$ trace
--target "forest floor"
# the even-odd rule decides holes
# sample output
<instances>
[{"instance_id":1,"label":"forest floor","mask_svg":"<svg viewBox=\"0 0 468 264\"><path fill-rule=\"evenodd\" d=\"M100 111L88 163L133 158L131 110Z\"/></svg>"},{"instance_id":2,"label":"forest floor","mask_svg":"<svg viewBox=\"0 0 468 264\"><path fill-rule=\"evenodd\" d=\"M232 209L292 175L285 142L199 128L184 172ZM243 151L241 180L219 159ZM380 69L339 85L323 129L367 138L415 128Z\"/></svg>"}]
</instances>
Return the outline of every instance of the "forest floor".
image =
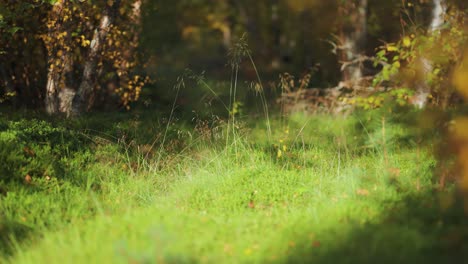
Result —
<instances>
[{"instance_id":1,"label":"forest floor","mask_svg":"<svg viewBox=\"0 0 468 264\"><path fill-rule=\"evenodd\" d=\"M412 124L409 113L403 118L395 113L387 117L381 112L370 112L343 117L295 115L271 120L271 136L264 121L236 123L235 129L216 119L189 121L164 120L153 114L100 114L71 121L50 119L30 113L0 116L0 263L291 263L462 263L468 259L468 222L451 186L437 191L436 167L437 131L422 135Z\"/></svg>"}]
</instances>

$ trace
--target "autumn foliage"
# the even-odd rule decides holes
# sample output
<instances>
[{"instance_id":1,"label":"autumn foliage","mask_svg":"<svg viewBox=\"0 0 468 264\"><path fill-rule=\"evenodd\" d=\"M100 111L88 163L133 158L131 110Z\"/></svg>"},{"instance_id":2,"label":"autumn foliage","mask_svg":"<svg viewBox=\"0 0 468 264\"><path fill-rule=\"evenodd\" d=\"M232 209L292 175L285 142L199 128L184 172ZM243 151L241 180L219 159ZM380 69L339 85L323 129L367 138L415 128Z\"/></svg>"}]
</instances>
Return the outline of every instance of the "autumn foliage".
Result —
<instances>
[{"instance_id":1,"label":"autumn foliage","mask_svg":"<svg viewBox=\"0 0 468 264\"><path fill-rule=\"evenodd\" d=\"M105 32L105 36L96 54L95 83L90 94L86 100L88 110L98 105L109 104L129 108L131 103L138 100L142 88L148 80L137 73L137 68L141 1L79 1L63 0L43 2L43 1L31 0L29 1L9 1L2 7L9 15L3 17L4 27L0 26L1 72L0 79L6 88L2 93L2 100L10 99L28 105L38 105L49 104L54 100L59 101L50 112L66 112L74 98L67 98L62 94L76 95L84 78L85 65L93 51L93 45L97 43L96 32ZM113 17L107 28L99 28L108 15ZM48 90L54 84L53 91Z\"/></svg>"}]
</instances>

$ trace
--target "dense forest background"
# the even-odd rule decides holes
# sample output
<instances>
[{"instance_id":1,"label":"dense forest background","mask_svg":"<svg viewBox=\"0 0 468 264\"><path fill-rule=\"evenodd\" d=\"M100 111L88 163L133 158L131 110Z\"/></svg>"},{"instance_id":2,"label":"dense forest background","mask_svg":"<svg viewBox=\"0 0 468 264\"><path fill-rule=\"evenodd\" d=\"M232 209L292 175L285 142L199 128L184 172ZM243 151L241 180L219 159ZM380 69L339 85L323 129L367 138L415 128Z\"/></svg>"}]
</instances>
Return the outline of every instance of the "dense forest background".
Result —
<instances>
[{"instance_id":1,"label":"dense forest background","mask_svg":"<svg viewBox=\"0 0 468 264\"><path fill-rule=\"evenodd\" d=\"M160 97L172 93L163 87L172 86L176 78L188 68L198 74L203 73L213 80L230 80L229 56L242 38L256 66L244 59L239 67L240 77L247 82L258 82L257 73L266 83L269 94L282 95L276 88L280 72L299 76L311 75L307 88L324 88L335 87L342 81L374 75L380 72L383 64L374 56L388 44L397 42L405 37L426 35L437 29L445 32L441 38L449 38L453 49L461 56L460 39L449 36L451 28L463 30L465 2L456 0L440 1L307 1L303 0L281 1L186 1L168 2L161 1L7 1L1 6L2 56L0 68L3 98L18 106L46 108L48 112L72 112L66 105L67 97L82 97L87 107L75 107L75 112L93 108L125 108L139 99L143 85L148 87L144 92ZM440 44L441 40L426 40L427 45ZM413 52L429 53L434 57L434 50L419 50ZM193 105L197 97L189 96ZM407 57L405 64L412 63ZM386 59L392 54L385 54Z\"/></svg>"}]
</instances>

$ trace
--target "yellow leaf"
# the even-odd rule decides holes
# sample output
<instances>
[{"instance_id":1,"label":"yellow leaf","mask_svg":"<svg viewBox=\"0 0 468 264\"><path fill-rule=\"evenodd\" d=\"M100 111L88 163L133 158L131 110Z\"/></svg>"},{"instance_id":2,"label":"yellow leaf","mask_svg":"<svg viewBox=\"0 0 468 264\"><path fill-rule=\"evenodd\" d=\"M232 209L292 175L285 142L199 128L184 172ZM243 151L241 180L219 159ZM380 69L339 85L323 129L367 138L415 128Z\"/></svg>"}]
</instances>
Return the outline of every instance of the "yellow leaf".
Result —
<instances>
[{"instance_id":1,"label":"yellow leaf","mask_svg":"<svg viewBox=\"0 0 468 264\"><path fill-rule=\"evenodd\" d=\"M397 47L393 45L389 45L388 47L387 45L387 51L391 52L398 51L398 48Z\"/></svg>"},{"instance_id":2,"label":"yellow leaf","mask_svg":"<svg viewBox=\"0 0 468 264\"><path fill-rule=\"evenodd\" d=\"M408 37L404 37L403 41L403 45L406 47L412 46L411 45L411 39Z\"/></svg>"},{"instance_id":3,"label":"yellow leaf","mask_svg":"<svg viewBox=\"0 0 468 264\"><path fill-rule=\"evenodd\" d=\"M283 157L282 156L282 152L279 148L277 154L278 159L279 158Z\"/></svg>"},{"instance_id":4,"label":"yellow leaf","mask_svg":"<svg viewBox=\"0 0 468 264\"><path fill-rule=\"evenodd\" d=\"M369 191L365 189L360 189L356 191L357 194L361 196L367 196L369 195Z\"/></svg>"}]
</instances>

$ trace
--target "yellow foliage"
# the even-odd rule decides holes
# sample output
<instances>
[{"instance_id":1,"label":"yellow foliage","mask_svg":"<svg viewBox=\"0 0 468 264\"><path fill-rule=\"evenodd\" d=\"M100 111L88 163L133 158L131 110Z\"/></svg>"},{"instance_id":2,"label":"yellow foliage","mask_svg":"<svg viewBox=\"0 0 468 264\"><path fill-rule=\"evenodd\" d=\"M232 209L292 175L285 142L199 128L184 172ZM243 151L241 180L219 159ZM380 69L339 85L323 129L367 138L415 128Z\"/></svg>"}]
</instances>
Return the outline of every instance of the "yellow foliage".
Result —
<instances>
[{"instance_id":1,"label":"yellow foliage","mask_svg":"<svg viewBox=\"0 0 468 264\"><path fill-rule=\"evenodd\" d=\"M411 38L409 37L404 37L403 40L403 45L406 47L410 47L412 43Z\"/></svg>"},{"instance_id":2,"label":"yellow foliage","mask_svg":"<svg viewBox=\"0 0 468 264\"><path fill-rule=\"evenodd\" d=\"M453 77L453 84L457 89L460 93L461 95L465 97L465 99L468 99L468 49L465 53L465 54L464 58L456 70Z\"/></svg>"},{"instance_id":3,"label":"yellow foliage","mask_svg":"<svg viewBox=\"0 0 468 264\"><path fill-rule=\"evenodd\" d=\"M459 118L453 123L455 124L452 130L452 135L457 145L458 149L458 162L460 173L460 187L466 194L468 191L468 117L462 117L464 118ZM464 58L460 64L457 68L454 73L453 79L453 83L461 95L468 99L468 49L465 53Z\"/></svg>"},{"instance_id":4,"label":"yellow foliage","mask_svg":"<svg viewBox=\"0 0 468 264\"><path fill-rule=\"evenodd\" d=\"M38 35L43 42L48 52L49 59L48 66L49 71L60 71L64 64L64 57L73 54L74 63L79 64L85 60L95 32L95 28L102 16L103 5L107 5L112 6L116 0L106 0L97 5L93 5L89 2L58 1L55 9L48 11L50 12L44 22L47 27L48 31ZM140 96L142 88L149 82L149 79L137 75L133 76L131 72L137 64L137 60L135 51L138 46L138 41L137 37L139 33L134 23L116 23L111 26L107 35L105 43L103 45L97 65L102 69L103 65L111 65L114 67L107 73L117 75L119 80L113 91L118 95L124 108L129 109L129 104L138 100ZM133 1L123 1L119 10L121 16L125 16L130 17L133 13Z\"/></svg>"},{"instance_id":5,"label":"yellow foliage","mask_svg":"<svg viewBox=\"0 0 468 264\"><path fill-rule=\"evenodd\" d=\"M468 144L468 132L467 134L468 128L468 117L463 117L465 118L460 118L456 119L453 123L452 132L453 137L458 141L462 142L466 141Z\"/></svg>"},{"instance_id":6,"label":"yellow foliage","mask_svg":"<svg viewBox=\"0 0 468 264\"><path fill-rule=\"evenodd\" d=\"M387 51L392 52L398 51L398 48L396 46L392 45L388 45L387 47Z\"/></svg>"}]
</instances>

